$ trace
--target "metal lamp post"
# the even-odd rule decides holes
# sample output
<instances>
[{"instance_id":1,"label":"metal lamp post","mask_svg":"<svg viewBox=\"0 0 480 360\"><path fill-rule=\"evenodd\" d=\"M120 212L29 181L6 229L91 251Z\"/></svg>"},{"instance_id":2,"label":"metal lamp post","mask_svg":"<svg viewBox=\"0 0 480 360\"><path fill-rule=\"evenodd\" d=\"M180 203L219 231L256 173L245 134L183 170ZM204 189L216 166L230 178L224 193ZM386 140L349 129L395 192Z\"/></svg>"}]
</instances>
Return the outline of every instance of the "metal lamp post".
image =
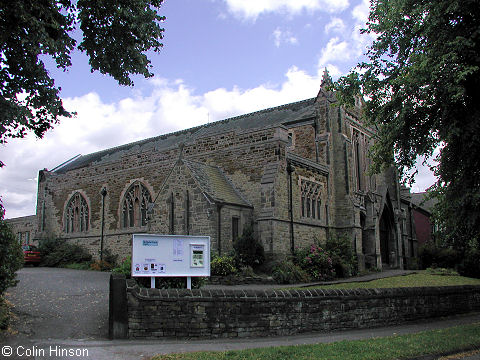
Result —
<instances>
[{"instance_id":1,"label":"metal lamp post","mask_svg":"<svg viewBox=\"0 0 480 360\"><path fill-rule=\"evenodd\" d=\"M102 267L103 265L103 253L104 235L104 219L105 213L104 215L105 205L105 196L107 195L107 191L105 187L101 189L102 201L102 210L101 229L101 234L100 253L100 262Z\"/></svg>"}]
</instances>

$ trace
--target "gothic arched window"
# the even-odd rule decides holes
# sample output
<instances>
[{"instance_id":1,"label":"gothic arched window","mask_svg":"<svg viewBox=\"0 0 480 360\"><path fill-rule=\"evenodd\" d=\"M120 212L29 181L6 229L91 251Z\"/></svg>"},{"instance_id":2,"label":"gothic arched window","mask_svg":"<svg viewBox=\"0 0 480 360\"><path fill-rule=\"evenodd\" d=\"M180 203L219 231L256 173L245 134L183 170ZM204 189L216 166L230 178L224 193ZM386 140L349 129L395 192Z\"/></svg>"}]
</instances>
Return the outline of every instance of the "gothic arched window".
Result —
<instances>
[{"instance_id":1,"label":"gothic arched window","mask_svg":"<svg viewBox=\"0 0 480 360\"><path fill-rule=\"evenodd\" d=\"M65 224L64 228L66 233L70 233L82 231L87 231L89 223L89 210L87 202L85 198L77 191L71 198L68 203L65 212Z\"/></svg>"},{"instance_id":2,"label":"gothic arched window","mask_svg":"<svg viewBox=\"0 0 480 360\"><path fill-rule=\"evenodd\" d=\"M300 183L301 199L301 216L304 217L320 220L321 216L321 206L322 186L321 184L303 179L302 178Z\"/></svg>"},{"instance_id":3,"label":"gothic arched window","mask_svg":"<svg viewBox=\"0 0 480 360\"><path fill-rule=\"evenodd\" d=\"M146 187L141 182L134 182L128 189L122 203L122 228L145 226L147 223L147 212L148 206L152 201L150 193Z\"/></svg>"},{"instance_id":4,"label":"gothic arched window","mask_svg":"<svg viewBox=\"0 0 480 360\"><path fill-rule=\"evenodd\" d=\"M368 191L370 187L369 180L371 180L367 177L367 173L369 160L367 155L370 141L369 137L365 134L356 129L352 130L353 155L354 167L353 171L354 175L354 186L357 191Z\"/></svg>"}]
</instances>

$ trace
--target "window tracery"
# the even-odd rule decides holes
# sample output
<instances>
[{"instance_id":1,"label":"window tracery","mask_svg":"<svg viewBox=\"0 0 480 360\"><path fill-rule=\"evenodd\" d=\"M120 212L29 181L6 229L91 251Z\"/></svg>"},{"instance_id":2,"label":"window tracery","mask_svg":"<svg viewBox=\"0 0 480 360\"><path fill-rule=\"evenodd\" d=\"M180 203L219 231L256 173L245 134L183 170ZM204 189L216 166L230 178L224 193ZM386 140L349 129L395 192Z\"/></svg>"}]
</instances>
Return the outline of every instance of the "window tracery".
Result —
<instances>
[{"instance_id":1,"label":"window tracery","mask_svg":"<svg viewBox=\"0 0 480 360\"><path fill-rule=\"evenodd\" d=\"M322 194L322 184L315 182L303 179L300 180L301 200L301 216L303 217L315 219L321 219L321 210L322 202L321 198Z\"/></svg>"},{"instance_id":2,"label":"window tracery","mask_svg":"<svg viewBox=\"0 0 480 360\"><path fill-rule=\"evenodd\" d=\"M89 208L86 200L80 192L76 192L71 198L68 203L65 212L65 232L69 233L87 231L89 227Z\"/></svg>"},{"instance_id":3,"label":"window tracery","mask_svg":"<svg viewBox=\"0 0 480 360\"><path fill-rule=\"evenodd\" d=\"M142 182L135 182L130 186L125 195L122 204L122 228L145 226L147 223L147 214L148 206L152 201L151 194Z\"/></svg>"},{"instance_id":4,"label":"window tracery","mask_svg":"<svg viewBox=\"0 0 480 360\"><path fill-rule=\"evenodd\" d=\"M355 180L355 190L362 191L369 190L369 179L366 174L368 166L368 160L367 153L369 146L369 137L365 134L356 129L353 129L352 137L353 147L354 170Z\"/></svg>"}]
</instances>

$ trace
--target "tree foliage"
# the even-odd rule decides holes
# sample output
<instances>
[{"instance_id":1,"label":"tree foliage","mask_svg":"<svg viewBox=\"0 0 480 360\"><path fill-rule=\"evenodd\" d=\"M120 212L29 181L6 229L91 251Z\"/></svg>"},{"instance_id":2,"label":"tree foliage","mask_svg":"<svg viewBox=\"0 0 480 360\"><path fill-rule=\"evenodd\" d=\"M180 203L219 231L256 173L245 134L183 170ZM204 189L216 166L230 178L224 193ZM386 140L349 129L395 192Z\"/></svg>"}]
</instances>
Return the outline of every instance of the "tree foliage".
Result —
<instances>
[{"instance_id":1,"label":"tree foliage","mask_svg":"<svg viewBox=\"0 0 480 360\"><path fill-rule=\"evenodd\" d=\"M3 212L0 216L0 298L7 289L8 288L16 285L17 281L15 280L16 276L16 271L20 269L23 265L24 260L23 257L23 252L20 245L16 240L15 236L10 227L3 219Z\"/></svg>"},{"instance_id":2,"label":"tree foliage","mask_svg":"<svg viewBox=\"0 0 480 360\"><path fill-rule=\"evenodd\" d=\"M138 74L148 77L154 75L150 72L151 64L145 53L150 50L156 52L161 50L164 29L158 24L165 19L156 12L163 0L74 0L26 0L18 1L0 0L0 144L4 143L10 138L24 137L28 130L40 137L63 116L71 117L73 113L65 109L59 94L61 89L57 87L45 67L44 60L48 57L52 58L58 68L65 70L72 66L71 57L72 50L78 49L88 55L92 73L96 71L110 75L122 85L133 85L130 74ZM82 38L78 45L75 37L80 29Z\"/></svg>"},{"instance_id":3,"label":"tree foliage","mask_svg":"<svg viewBox=\"0 0 480 360\"><path fill-rule=\"evenodd\" d=\"M478 243L480 239L480 136L480 39L480 2L476 0L373 0L365 33L375 34L376 38L367 53L368 61L360 64L357 70L337 82L336 87L346 99L361 91L367 100L363 112L366 122L377 127L378 137L372 151L373 170L377 172L394 162L404 176L414 167L418 156L429 158L435 157L440 164L433 169L439 181L431 188L432 193L439 201L436 211L436 219L447 243L463 251L471 241ZM439 155L434 155L435 149L440 150ZM405 176L411 181L413 176Z\"/></svg>"}]
</instances>

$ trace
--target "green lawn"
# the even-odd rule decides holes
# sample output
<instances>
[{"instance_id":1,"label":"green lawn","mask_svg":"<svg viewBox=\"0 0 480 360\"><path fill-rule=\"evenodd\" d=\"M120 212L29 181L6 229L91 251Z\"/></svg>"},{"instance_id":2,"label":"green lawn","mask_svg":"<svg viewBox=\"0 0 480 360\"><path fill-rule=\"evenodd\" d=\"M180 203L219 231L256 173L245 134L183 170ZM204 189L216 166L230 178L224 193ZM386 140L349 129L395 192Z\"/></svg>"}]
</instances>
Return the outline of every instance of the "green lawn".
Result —
<instances>
[{"instance_id":1,"label":"green lawn","mask_svg":"<svg viewBox=\"0 0 480 360\"><path fill-rule=\"evenodd\" d=\"M222 359L237 360L252 360L256 359L269 360L308 360L328 360L375 360L404 359L430 354L440 354L452 351L480 346L480 322L472 325L467 325L432 331L427 331L413 334L353 341L343 341L326 344L304 345L275 347L234 351L212 352L200 352L180 354L158 355L151 360L170 360L174 359L191 360L218 360Z\"/></svg>"},{"instance_id":2,"label":"green lawn","mask_svg":"<svg viewBox=\"0 0 480 360\"><path fill-rule=\"evenodd\" d=\"M356 282L328 285L320 285L311 288L333 288L340 289L363 288L384 288L407 287L439 286L473 285L480 285L480 279L463 277L458 275L436 275L430 274L424 271L420 271L417 273L403 276L399 276L381 279L365 282Z\"/></svg>"}]
</instances>

